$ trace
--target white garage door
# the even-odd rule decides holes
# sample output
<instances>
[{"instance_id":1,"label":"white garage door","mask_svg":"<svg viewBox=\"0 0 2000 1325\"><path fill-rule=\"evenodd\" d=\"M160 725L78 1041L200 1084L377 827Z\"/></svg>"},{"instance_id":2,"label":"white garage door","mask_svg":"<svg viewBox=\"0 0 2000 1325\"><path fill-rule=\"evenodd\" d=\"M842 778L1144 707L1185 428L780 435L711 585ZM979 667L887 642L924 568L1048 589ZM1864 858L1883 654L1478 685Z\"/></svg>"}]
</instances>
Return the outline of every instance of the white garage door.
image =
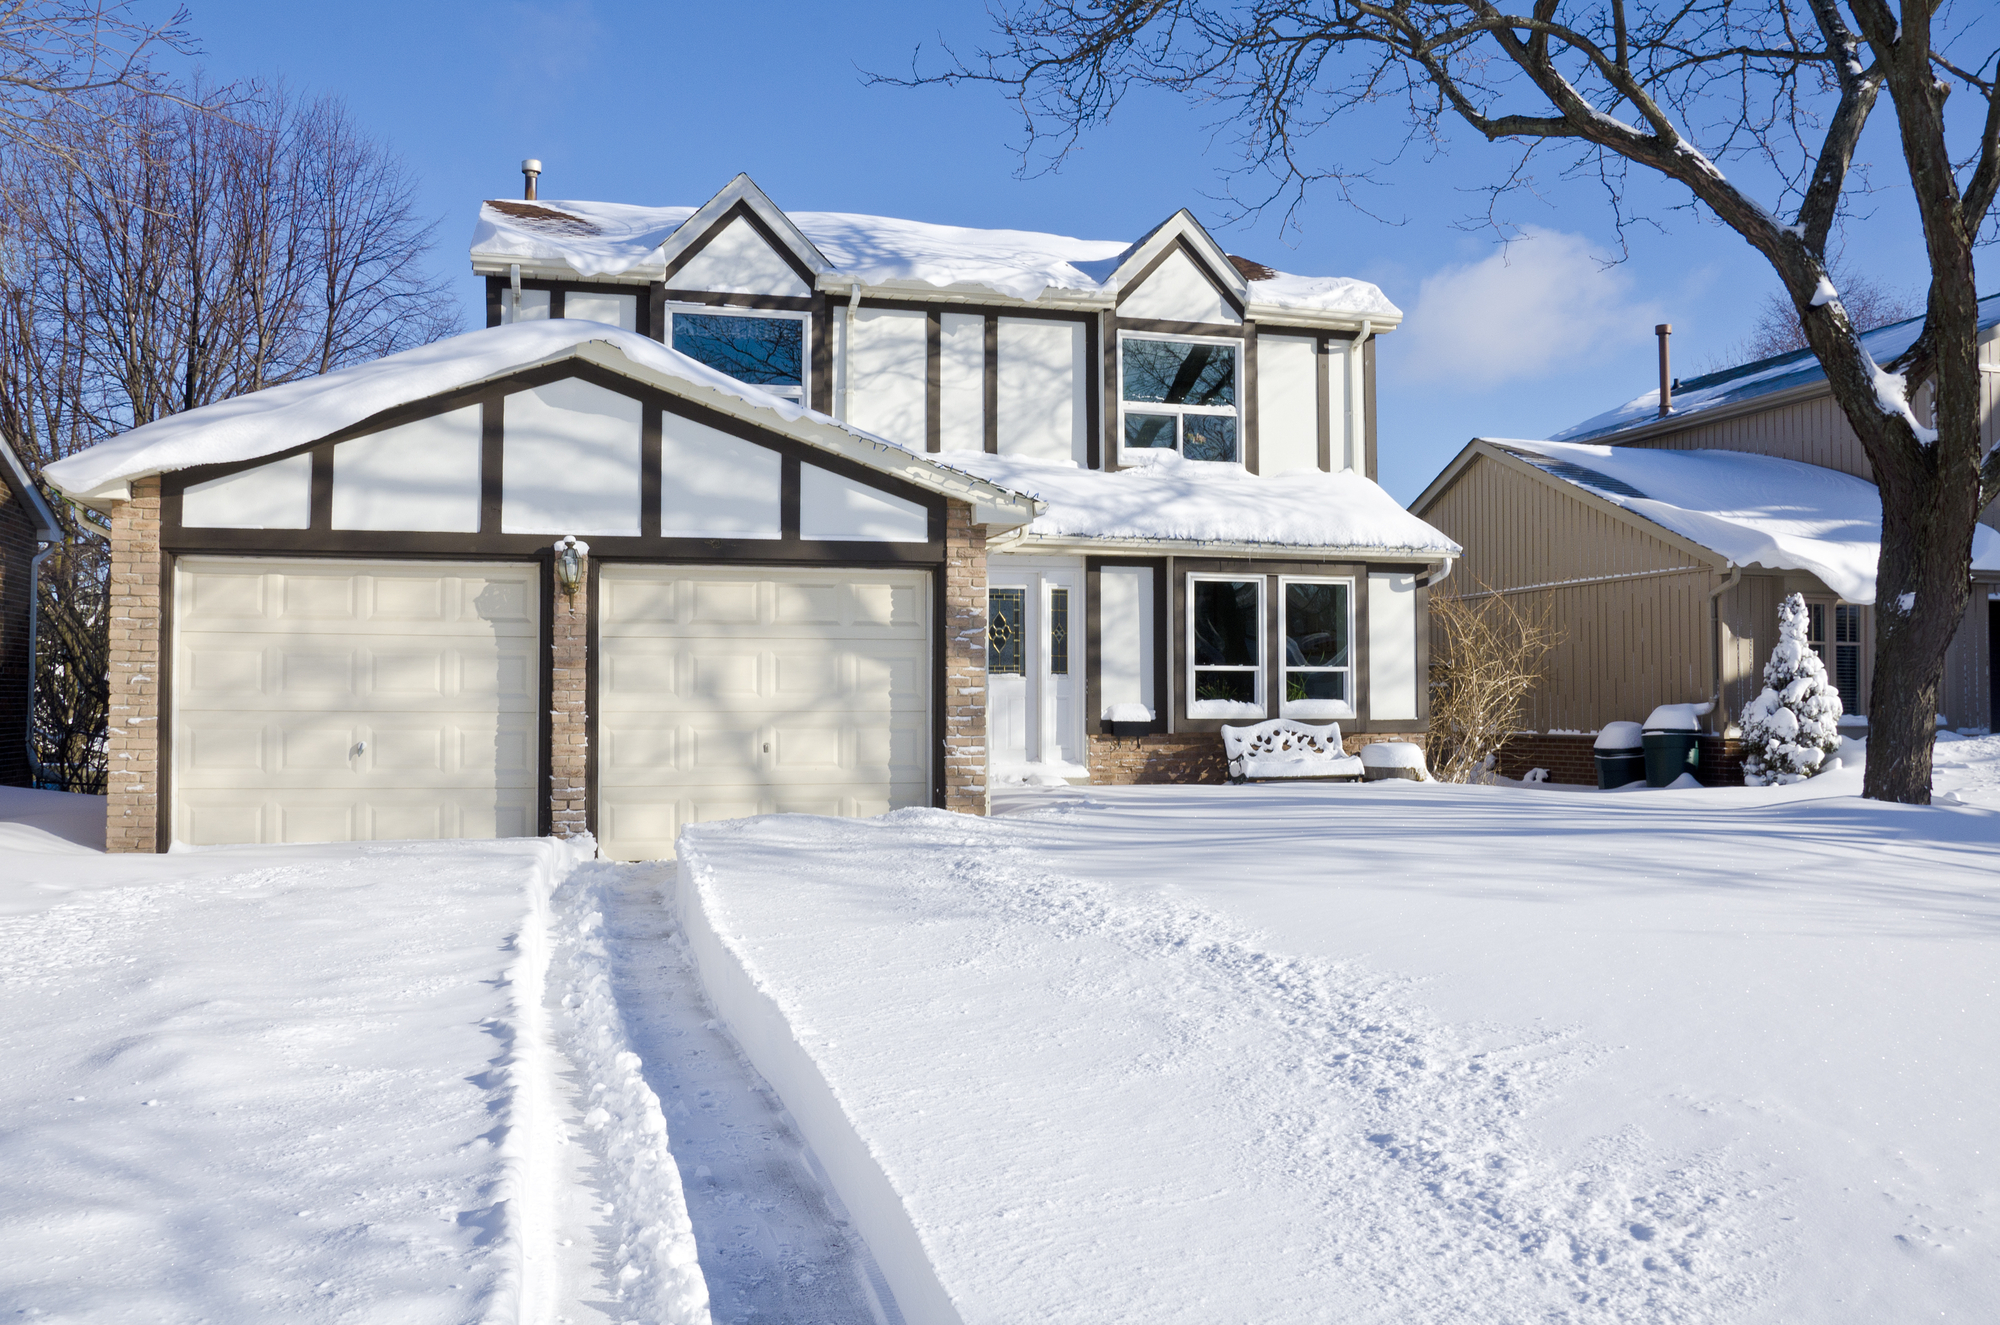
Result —
<instances>
[{"instance_id":1,"label":"white garage door","mask_svg":"<svg viewBox=\"0 0 2000 1325\"><path fill-rule=\"evenodd\" d=\"M854 816L931 803L931 606L928 574L908 571L785 571L612 565L603 570L599 601L598 825L606 854L621 859L669 858L684 823L775 812Z\"/></svg>"},{"instance_id":2,"label":"white garage door","mask_svg":"<svg viewBox=\"0 0 2000 1325\"><path fill-rule=\"evenodd\" d=\"M191 844L524 836L538 829L538 579L535 567L192 557L179 563L175 574L172 745L173 837Z\"/></svg>"}]
</instances>

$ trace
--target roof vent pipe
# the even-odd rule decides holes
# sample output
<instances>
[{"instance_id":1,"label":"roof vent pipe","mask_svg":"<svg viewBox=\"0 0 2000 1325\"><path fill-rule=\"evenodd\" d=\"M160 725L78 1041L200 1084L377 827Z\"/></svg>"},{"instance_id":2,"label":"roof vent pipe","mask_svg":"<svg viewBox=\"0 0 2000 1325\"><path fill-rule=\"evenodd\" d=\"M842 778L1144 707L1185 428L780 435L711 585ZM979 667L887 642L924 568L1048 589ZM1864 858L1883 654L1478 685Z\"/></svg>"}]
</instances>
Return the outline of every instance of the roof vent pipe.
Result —
<instances>
[{"instance_id":1,"label":"roof vent pipe","mask_svg":"<svg viewBox=\"0 0 2000 1325\"><path fill-rule=\"evenodd\" d=\"M1672 380L1670 374L1669 338L1672 332L1671 324L1657 324L1654 330L1658 339L1659 388L1659 417L1664 418L1672 414Z\"/></svg>"},{"instance_id":2,"label":"roof vent pipe","mask_svg":"<svg viewBox=\"0 0 2000 1325\"><path fill-rule=\"evenodd\" d=\"M522 161L521 170L524 177L524 200L533 201L537 200L537 179L542 170L542 162L538 159L529 158Z\"/></svg>"}]
</instances>

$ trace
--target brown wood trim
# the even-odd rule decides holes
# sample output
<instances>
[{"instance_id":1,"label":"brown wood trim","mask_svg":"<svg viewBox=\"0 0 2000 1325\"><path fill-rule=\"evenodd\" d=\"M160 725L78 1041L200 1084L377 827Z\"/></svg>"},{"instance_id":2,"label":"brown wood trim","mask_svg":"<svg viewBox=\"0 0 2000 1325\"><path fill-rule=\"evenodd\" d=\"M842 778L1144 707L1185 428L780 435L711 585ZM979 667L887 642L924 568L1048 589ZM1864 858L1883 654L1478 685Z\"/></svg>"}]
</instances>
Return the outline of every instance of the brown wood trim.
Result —
<instances>
[{"instance_id":1,"label":"brown wood trim","mask_svg":"<svg viewBox=\"0 0 2000 1325\"><path fill-rule=\"evenodd\" d=\"M658 539L660 535L663 491L662 456L662 408L657 402L648 402L643 406L641 429L641 489L640 534L642 538Z\"/></svg>"},{"instance_id":2,"label":"brown wood trim","mask_svg":"<svg viewBox=\"0 0 2000 1325\"><path fill-rule=\"evenodd\" d=\"M1102 470L1111 471L1122 469L1119 428L1122 418L1122 388L1119 378L1121 362L1115 315L1107 312L1098 318L1102 363L1100 394L1102 405Z\"/></svg>"},{"instance_id":3,"label":"brown wood trim","mask_svg":"<svg viewBox=\"0 0 2000 1325\"><path fill-rule=\"evenodd\" d=\"M1330 375L1332 368L1331 342L1326 336L1319 336L1315 344L1318 467L1323 471L1332 472L1332 429Z\"/></svg>"},{"instance_id":4,"label":"brown wood trim","mask_svg":"<svg viewBox=\"0 0 2000 1325\"><path fill-rule=\"evenodd\" d=\"M334 471L333 445L323 443L314 446L310 452L311 464L309 495L309 531L322 533L331 530Z\"/></svg>"},{"instance_id":5,"label":"brown wood trim","mask_svg":"<svg viewBox=\"0 0 2000 1325\"><path fill-rule=\"evenodd\" d=\"M941 383L942 349L942 311L934 307L926 311L926 335L925 368L926 390L925 425L926 450L933 454L942 450L942 390Z\"/></svg>"},{"instance_id":6,"label":"brown wood trim","mask_svg":"<svg viewBox=\"0 0 2000 1325\"><path fill-rule=\"evenodd\" d=\"M1376 363L1376 337L1372 336L1365 342L1363 353L1362 414L1364 425L1365 463L1364 474L1369 480L1375 481L1378 475L1377 454Z\"/></svg>"},{"instance_id":7,"label":"brown wood trim","mask_svg":"<svg viewBox=\"0 0 2000 1325\"><path fill-rule=\"evenodd\" d=\"M156 806L156 852L168 852L172 844L175 749L174 715L176 674L174 665L176 650L177 557L162 546L156 563L160 579L159 639L157 644L155 782Z\"/></svg>"},{"instance_id":8,"label":"brown wood trim","mask_svg":"<svg viewBox=\"0 0 2000 1325\"><path fill-rule=\"evenodd\" d=\"M940 299L874 297L863 294L859 308L887 311L954 313L1025 320L1082 322L1092 320L1097 314L1089 309L1055 309Z\"/></svg>"},{"instance_id":9,"label":"brown wood trim","mask_svg":"<svg viewBox=\"0 0 2000 1325\"><path fill-rule=\"evenodd\" d=\"M1092 317L1085 323L1085 351L1086 365L1083 386L1085 392L1086 416L1085 420L1086 438L1085 468L1094 470L1102 468L1101 421L1103 403L1100 376L1090 370L1090 366L1099 362L1102 344L1102 318Z\"/></svg>"},{"instance_id":10,"label":"brown wood trim","mask_svg":"<svg viewBox=\"0 0 2000 1325\"><path fill-rule=\"evenodd\" d=\"M801 513L802 461L795 455L785 455L781 463L780 508L781 542L795 544L800 541Z\"/></svg>"},{"instance_id":11,"label":"brown wood trim","mask_svg":"<svg viewBox=\"0 0 2000 1325\"><path fill-rule=\"evenodd\" d=\"M546 546L536 554L537 570L535 581L538 588L538 637L540 641L537 802L537 836L548 837L552 829L553 655L553 604L556 587L552 549Z\"/></svg>"},{"instance_id":12,"label":"brown wood trim","mask_svg":"<svg viewBox=\"0 0 2000 1325\"><path fill-rule=\"evenodd\" d=\"M739 308L754 311L815 312L822 301L820 297L770 296L668 289L662 287L661 304L690 304L721 308Z\"/></svg>"},{"instance_id":13,"label":"brown wood trim","mask_svg":"<svg viewBox=\"0 0 2000 1325\"><path fill-rule=\"evenodd\" d=\"M932 592L931 663L933 699L931 707L932 734L928 745L930 752L933 808L945 808L947 804L948 675L946 638L948 605L947 569L941 565L930 573ZM990 762L990 737L987 754Z\"/></svg>"},{"instance_id":14,"label":"brown wood trim","mask_svg":"<svg viewBox=\"0 0 2000 1325\"><path fill-rule=\"evenodd\" d=\"M1115 319L1119 331L1132 331L1162 335L1245 339L1245 325L1183 323L1129 318L1120 316Z\"/></svg>"},{"instance_id":15,"label":"brown wood trim","mask_svg":"<svg viewBox=\"0 0 2000 1325\"><path fill-rule=\"evenodd\" d=\"M486 327L491 328L501 325L504 293L509 287L509 282L504 278L489 275L486 280L485 303Z\"/></svg>"},{"instance_id":16,"label":"brown wood trim","mask_svg":"<svg viewBox=\"0 0 2000 1325\"><path fill-rule=\"evenodd\" d=\"M736 219L742 217L774 252L810 289L815 283L816 275L749 205L747 199L738 199L667 265L664 283L671 285L671 279Z\"/></svg>"},{"instance_id":17,"label":"brown wood trim","mask_svg":"<svg viewBox=\"0 0 2000 1325\"><path fill-rule=\"evenodd\" d=\"M989 313L985 317L983 329L983 444L985 453L998 454L999 348L998 315Z\"/></svg>"},{"instance_id":18,"label":"brown wood trim","mask_svg":"<svg viewBox=\"0 0 2000 1325\"><path fill-rule=\"evenodd\" d=\"M1155 720L1147 728L1152 734L1169 732L1168 652L1165 646L1169 560L1164 558L1085 557L1086 602L1086 732L1098 732L1105 729L1101 676L1102 632L1100 609L1101 572L1107 568L1144 568L1152 571Z\"/></svg>"},{"instance_id":19,"label":"brown wood trim","mask_svg":"<svg viewBox=\"0 0 2000 1325\"><path fill-rule=\"evenodd\" d=\"M807 386L808 394L807 406L823 413L830 413L833 400L833 356L832 333L835 314L832 300L821 293L811 300L809 332L811 339L811 363Z\"/></svg>"},{"instance_id":20,"label":"brown wood trim","mask_svg":"<svg viewBox=\"0 0 2000 1325\"><path fill-rule=\"evenodd\" d=\"M1251 474L1261 474L1260 431L1260 415L1258 407L1258 340L1256 324L1246 319L1244 326L1244 344L1240 382L1241 398L1238 403L1241 454L1239 458Z\"/></svg>"},{"instance_id":21,"label":"brown wood trim","mask_svg":"<svg viewBox=\"0 0 2000 1325\"><path fill-rule=\"evenodd\" d=\"M567 284L562 284L550 286L550 312L549 316L551 320L566 318L566 304Z\"/></svg>"},{"instance_id":22,"label":"brown wood trim","mask_svg":"<svg viewBox=\"0 0 2000 1325\"><path fill-rule=\"evenodd\" d=\"M586 800L585 813L586 828L595 838L601 835L598 801L599 797L599 767L603 752L600 731L600 658L601 578L598 572L597 558L593 555L585 561L587 611L585 673L586 712L585 717L586 752L585 779ZM542 762L552 769L553 751ZM546 711L553 708L552 693L543 707Z\"/></svg>"},{"instance_id":23,"label":"brown wood trim","mask_svg":"<svg viewBox=\"0 0 2000 1325\"><path fill-rule=\"evenodd\" d=\"M1196 268L1230 307L1241 317L1247 317L1246 307L1184 235L1176 235L1172 243L1165 246L1132 277L1120 284L1117 301L1120 305L1142 286L1169 257L1177 251L1185 254Z\"/></svg>"},{"instance_id":24,"label":"brown wood trim","mask_svg":"<svg viewBox=\"0 0 2000 1325\"><path fill-rule=\"evenodd\" d=\"M496 392L482 401L481 464L480 484L481 492L479 527L481 535L499 535L502 527L503 470L504 462L504 405L502 399Z\"/></svg>"},{"instance_id":25,"label":"brown wood trim","mask_svg":"<svg viewBox=\"0 0 2000 1325\"><path fill-rule=\"evenodd\" d=\"M656 282L647 287L648 297L640 306L644 316L641 325L642 333L662 343L666 343L666 321L664 287Z\"/></svg>"},{"instance_id":26,"label":"brown wood trim","mask_svg":"<svg viewBox=\"0 0 2000 1325\"><path fill-rule=\"evenodd\" d=\"M1369 617L1370 599L1369 568L1364 566L1356 577L1354 616L1356 626L1350 646L1353 651L1353 674L1355 678L1355 692L1353 706L1358 716L1358 726L1365 731L1372 701L1371 685L1372 673L1369 655Z\"/></svg>"}]
</instances>

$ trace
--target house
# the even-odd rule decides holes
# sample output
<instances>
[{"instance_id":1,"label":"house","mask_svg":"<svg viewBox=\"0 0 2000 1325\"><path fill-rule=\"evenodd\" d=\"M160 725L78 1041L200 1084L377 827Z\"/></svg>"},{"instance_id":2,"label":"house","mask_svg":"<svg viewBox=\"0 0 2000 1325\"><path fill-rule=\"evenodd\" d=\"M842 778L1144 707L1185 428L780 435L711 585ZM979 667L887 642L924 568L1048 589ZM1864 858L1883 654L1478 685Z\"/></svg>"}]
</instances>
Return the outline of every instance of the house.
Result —
<instances>
[{"instance_id":1,"label":"house","mask_svg":"<svg viewBox=\"0 0 2000 1325\"><path fill-rule=\"evenodd\" d=\"M471 261L489 279L485 330L155 422L50 468L62 491L108 512L134 647L111 681L132 719L112 732L111 843L128 851L191 843L595 832L609 855L665 857L685 821L775 811L865 815L917 804L981 813L995 783L1220 777L1220 725L1285 715L1339 721L1355 741L1422 728L1426 585L1459 550L1374 484L1372 340L1400 316L1371 284L1284 275L1226 255L1185 211L1134 242L1106 242L779 209L742 175L700 208L494 200L481 207Z\"/></svg>"},{"instance_id":2,"label":"house","mask_svg":"<svg viewBox=\"0 0 2000 1325\"><path fill-rule=\"evenodd\" d=\"M1702 778L1719 783L1737 778L1729 741L1736 715L1762 688L1762 669L1776 641L1778 604L1792 592L1805 595L1812 637L1854 727L1866 724L1872 675L1881 507L1868 462L1810 351L1800 351L1676 383L1663 417L1657 390L1542 441L1473 439L1410 507L1465 547L1452 588L1457 593L1514 595L1547 615L1562 637L1531 700L1527 732L1510 742L1501 764L1510 773L1545 766L1557 781L1592 781L1591 735L1613 720L1644 720L1655 704L1719 700L1704 738ZM1959 729L1991 729L2000 699L2000 530L2000 510L1989 509L1975 539L1972 601L1948 656L1938 706L1942 722ZM1988 449L2000 439L2000 297L1981 303L1982 430ZM1889 362L1921 328L1916 319L1875 329L1863 339L1878 362Z\"/></svg>"},{"instance_id":3,"label":"house","mask_svg":"<svg viewBox=\"0 0 2000 1325\"><path fill-rule=\"evenodd\" d=\"M61 538L54 514L10 440L0 437L0 786L33 786L31 739L35 685L34 645L37 574L42 555Z\"/></svg>"}]
</instances>

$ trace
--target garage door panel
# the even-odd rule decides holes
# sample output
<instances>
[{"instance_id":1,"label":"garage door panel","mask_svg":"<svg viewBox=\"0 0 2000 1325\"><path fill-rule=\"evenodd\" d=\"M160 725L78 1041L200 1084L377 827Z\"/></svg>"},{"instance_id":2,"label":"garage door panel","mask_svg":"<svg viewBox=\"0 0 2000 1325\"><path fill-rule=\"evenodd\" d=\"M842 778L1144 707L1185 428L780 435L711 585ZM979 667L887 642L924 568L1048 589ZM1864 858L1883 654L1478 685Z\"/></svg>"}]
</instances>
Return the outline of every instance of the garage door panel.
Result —
<instances>
[{"instance_id":1,"label":"garage door panel","mask_svg":"<svg viewBox=\"0 0 2000 1325\"><path fill-rule=\"evenodd\" d=\"M532 834L539 820L539 628L532 612L539 571L531 567L202 558L185 560L177 570L173 830L177 840L199 843L507 836Z\"/></svg>"},{"instance_id":2,"label":"garage door panel","mask_svg":"<svg viewBox=\"0 0 2000 1325\"><path fill-rule=\"evenodd\" d=\"M607 566L599 598L600 673L598 823L606 854L627 858L670 857L677 831L687 823L762 813L875 814L894 807L931 803L930 576L912 570L756 570Z\"/></svg>"}]
</instances>

